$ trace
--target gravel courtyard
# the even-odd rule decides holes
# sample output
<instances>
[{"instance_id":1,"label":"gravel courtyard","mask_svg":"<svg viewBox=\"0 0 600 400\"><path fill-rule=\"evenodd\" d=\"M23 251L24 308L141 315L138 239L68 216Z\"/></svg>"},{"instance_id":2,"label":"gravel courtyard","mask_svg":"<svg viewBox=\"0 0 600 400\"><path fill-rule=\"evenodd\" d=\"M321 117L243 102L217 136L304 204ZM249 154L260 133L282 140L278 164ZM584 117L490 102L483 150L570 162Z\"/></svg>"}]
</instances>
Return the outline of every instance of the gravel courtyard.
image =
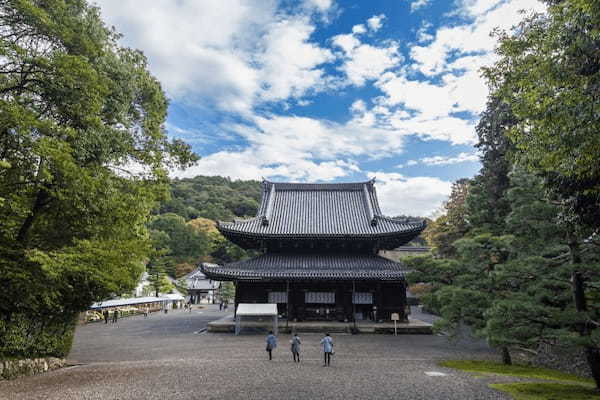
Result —
<instances>
[{"instance_id":1,"label":"gravel courtyard","mask_svg":"<svg viewBox=\"0 0 600 400\"><path fill-rule=\"evenodd\" d=\"M507 395L488 388L489 379L439 367L435 364L440 359L461 358L488 358L494 356L483 345L462 343L450 344L444 337L423 335L333 335L336 353L329 368L322 366L318 334L302 334L302 363L294 364L288 348L289 336L281 336L272 362L267 360L263 334L230 335L202 333L203 328L211 320L221 317L225 314L213 308L187 313L182 311L153 315L147 319L136 317L122 320L116 325L92 324L79 327L70 360L75 366L32 377L0 382L0 400L52 399L277 399L510 399ZM444 376L430 376L439 371ZM503 379L493 377L495 383Z\"/></svg>"}]
</instances>

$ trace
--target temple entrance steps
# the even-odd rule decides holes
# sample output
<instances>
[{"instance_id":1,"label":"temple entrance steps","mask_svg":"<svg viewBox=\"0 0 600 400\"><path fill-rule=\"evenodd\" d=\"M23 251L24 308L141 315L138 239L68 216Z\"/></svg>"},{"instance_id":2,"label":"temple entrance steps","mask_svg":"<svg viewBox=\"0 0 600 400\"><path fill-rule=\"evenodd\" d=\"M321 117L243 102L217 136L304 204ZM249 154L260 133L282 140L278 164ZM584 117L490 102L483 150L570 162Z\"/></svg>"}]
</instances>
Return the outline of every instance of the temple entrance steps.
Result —
<instances>
[{"instance_id":1,"label":"temple entrance steps","mask_svg":"<svg viewBox=\"0 0 600 400\"><path fill-rule=\"evenodd\" d=\"M294 322L290 321L286 323L286 319L280 319L278 325L279 333L289 333L293 332L306 333L352 333L354 325L352 322L316 321ZM433 334L432 325L428 323L415 319L409 319L409 323L397 323L397 334ZM394 326L393 322L385 322L377 323L361 321L356 323L358 333L394 334ZM265 333L272 329L273 323L269 317L262 320L258 320L248 321L244 319L242 327L242 333L254 332L259 333ZM232 316L228 316L219 320L208 323L208 332L215 333L235 333L235 322Z\"/></svg>"}]
</instances>

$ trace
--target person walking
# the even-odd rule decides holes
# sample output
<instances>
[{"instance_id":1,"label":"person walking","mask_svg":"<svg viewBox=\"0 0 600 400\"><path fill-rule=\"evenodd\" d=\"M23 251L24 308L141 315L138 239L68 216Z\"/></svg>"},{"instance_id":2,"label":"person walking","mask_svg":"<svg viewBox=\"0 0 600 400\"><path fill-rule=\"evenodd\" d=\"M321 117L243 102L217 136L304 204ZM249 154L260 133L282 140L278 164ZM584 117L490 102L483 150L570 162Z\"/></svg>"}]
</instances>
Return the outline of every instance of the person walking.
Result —
<instances>
[{"instance_id":1,"label":"person walking","mask_svg":"<svg viewBox=\"0 0 600 400\"><path fill-rule=\"evenodd\" d=\"M300 339L296 333L294 333L290 342L291 344L291 351L293 355L294 362L300 362L300 354L299 356L300 350L300 346L301 342Z\"/></svg>"},{"instance_id":2,"label":"person walking","mask_svg":"<svg viewBox=\"0 0 600 400\"><path fill-rule=\"evenodd\" d=\"M329 333L326 333L324 338L320 341L324 354L324 365L322 366L330 366L331 355L333 354L333 341Z\"/></svg>"},{"instance_id":3,"label":"person walking","mask_svg":"<svg viewBox=\"0 0 600 400\"><path fill-rule=\"evenodd\" d=\"M117 323L119 314L118 308L117 310L116 308L113 312L112 324L113 323Z\"/></svg>"},{"instance_id":4,"label":"person walking","mask_svg":"<svg viewBox=\"0 0 600 400\"><path fill-rule=\"evenodd\" d=\"M109 317L109 313L107 309L106 308L103 312L103 315L105 324L108 324Z\"/></svg>"},{"instance_id":5,"label":"person walking","mask_svg":"<svg viewBox=\"0 0 600 400\"><path fill-rule=\"evenodd\" d=\"M144 318L147 318L148 317L149 309L150 308L146 307L143 310Z\"/></svg>"},{"instance_id":6,"label":"person walking","mask_svg":"<svg viewBox=\"0 0 600 400\"><path fill-rule=\"evenodd\" d=\"M269 333L266 339L266 351L268 352L269 360L272 360L272 352L277 346L277 339L275 335L274 336L273 331L269 331Z\"/></svg>"}]
</instances>

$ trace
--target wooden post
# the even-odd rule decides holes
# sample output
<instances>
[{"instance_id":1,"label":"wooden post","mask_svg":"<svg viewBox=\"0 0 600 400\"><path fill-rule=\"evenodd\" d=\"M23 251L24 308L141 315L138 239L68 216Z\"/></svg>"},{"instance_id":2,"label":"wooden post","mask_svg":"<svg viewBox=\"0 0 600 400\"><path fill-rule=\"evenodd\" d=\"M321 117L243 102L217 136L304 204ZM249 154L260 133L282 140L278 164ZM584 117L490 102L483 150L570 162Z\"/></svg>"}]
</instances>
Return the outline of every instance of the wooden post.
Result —
<instances>
[{"instance_id":1,"label":"wooden post","mask_svg":"<svg viewBox=\"0 0 600 400\"><path fill-rule=\"evenodd\" d=\"M352 300L353 319L354 330L356 331L357 327L356 320L356 316L355 297L355 282L353 279L352 284L352 297L351 302Z\"/></svg>"},{"instance_id":2,"label":"wooden post","mask_svg":"<svg viewBox=\"0 0 600 400\"><path fill-rule=\"evenodd\" d=\"M239 290L240 292L239 286L239 282L235 281L237 282L234 282L235 286L234 299L234 320L237 320L237 308L239 301Z\"/></svg>"}]
</instances>

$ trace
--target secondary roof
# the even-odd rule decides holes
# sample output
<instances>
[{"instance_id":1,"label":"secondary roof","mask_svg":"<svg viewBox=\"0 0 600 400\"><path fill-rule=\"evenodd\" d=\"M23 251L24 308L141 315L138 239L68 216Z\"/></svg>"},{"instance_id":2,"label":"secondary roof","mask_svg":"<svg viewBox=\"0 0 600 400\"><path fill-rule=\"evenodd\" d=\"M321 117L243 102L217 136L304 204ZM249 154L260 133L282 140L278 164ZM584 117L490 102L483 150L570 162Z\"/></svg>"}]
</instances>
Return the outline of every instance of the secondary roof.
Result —
<instances>
[{"instance_id":1,"label":"secondary roof","mask_svg":"<svg viewBox=\"0 0 600 400\"><path fill-rule=\"evenodd\" d=\"M214 264L203 263L201 267L203 271L207 276L220 280L395 280L393 281L404 280L404 269L402 264L393 261L379 256L363 254L304 254L282 253L270 253L248 260L235 262L221 266Z\"/></svg>"}]
</instances>

